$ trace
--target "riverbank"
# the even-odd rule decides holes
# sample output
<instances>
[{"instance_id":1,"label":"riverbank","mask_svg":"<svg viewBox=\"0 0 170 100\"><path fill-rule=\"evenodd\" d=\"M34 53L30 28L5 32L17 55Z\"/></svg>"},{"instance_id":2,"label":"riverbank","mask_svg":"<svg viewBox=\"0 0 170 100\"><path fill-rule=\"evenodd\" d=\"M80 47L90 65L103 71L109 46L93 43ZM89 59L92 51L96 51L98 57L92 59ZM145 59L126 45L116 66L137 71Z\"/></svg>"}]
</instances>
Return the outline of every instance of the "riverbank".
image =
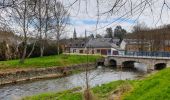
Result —
<instances>
[{"instance_id":1,"label":"riverbank","mask_svg":"<svg viewBox=\"0 0 170 100\"><path fill-rule=\"evenodd\" d=\"M67 90L62 92L54 93L46 93L31 97L30 99L30 97L26 97L21 100L82 100L83 97L81 92L78 92L82 89L78 87L79 88L70 89L72 90Z\"/></svg>"},{"instance_id":2,"label":"riverbank","mask_svg":"<svg viewBox=\"0 0 170 100\"><path fill-rule=\"evenodd\" d=\"M39 68L47 68L56 66L57 67L63 67L76 64L86 63L88 59L88 62L96 62L96 60L101 58L101 56L97 55L88 55L88 57L85 55L78 55L60 54L62 55L48 56L33 58L29 58L24 61L26 62L22 64L18 62L20 61L18 60L1 61L0 62L0 73L4 73L6 71L11 72L9 71L17 70L30 69L34 68L32 69Z\"/></svg>"},{"instance_id":3,"label":"riverbank","mask_svg":"<svg viewBox=\"0 0 170 100\"><path fill-rule=\"evenodd\" d=\"M95 68L96 65L95 64L96 60L101 58L101 56L98 56L88 55L88 62L90 63L87 63L87 56L79 55L57 55L59 56L54 56L42 57L26 59L25 63L23 64L19 64L19 60L4 61L0 61L0 85L2 85L21 82L30 81L41 79L52 78L56 78L65 76L75 72L76 71L84 71L88 64L90 70L91 69Z\"/></svg>"},{"instance_id":4,"label":"riverbank","mask_svg":"<svg viewBox=\"0 0 170 100\"><path fill-rule=\"evenodd\" d=\"M136 98L138 98L137 100L169 100L170 98L170 94L169 96L170 90L170 68L168 68L152 74L141 79L135 80L116 81L101 85L102 86L97 86L91 89L93 96L98 99L101 100L136 100ZM35 96L29 97L24 98L23 100L39 100L40 98L42 99L49 100L54 98L58 98L59 95L56 95L56 93L43 93L45 94L40 94ZM83 93L81 92L76 92L72 91L74 92L69 92L68 95L71 95L71 99L74 100L83 100ZM63 100L68 100L70 99L64 98L60 98ZM60 92L60 94L66 93L64 92ZM76 94L73 93L78 93L78 95Z\"/></svg>"},{"instance_id":5,"label":"riverbank","mask_svg":"<svg viewBox=\"0 0 170 100\"><path fill-rule=\"evenodd\" d=\"M59 92L67 90L78 87L84 87L85 85L84 79L86 74L86 72L82 71L77 72L79 73L75 72L73 74L60 78L49 79L34 81L27 82L23 84L17 84L7 85L0 87L0 100L21 100L22 97L36 95L46 92ZM122 80L131 79L136 79L140 74L132 70L130 70L116 71L118 70L110 67L99 67L89 71L90 83L91 87L92 87L106 83L122 79Z\"/></svg>"},{"instance_id":6,"label":"riverbank","mask_svg":"<svg viewBox=\"0 0 170 100\"><path fill-rule=\"evenodd\" d=\"M88 69L90 70L96 68L96 67L95 63L85 63L83 64L76 64L68 66L62 67L55 67L45 68L41 68L25 70L21 70L12 72L0 73L0 85L13 84L15 84L21 82L32 81L42 79L57 78L69 75L75 72L80 71L84 71L88 64Z\"/></svg>"}]
</instances>

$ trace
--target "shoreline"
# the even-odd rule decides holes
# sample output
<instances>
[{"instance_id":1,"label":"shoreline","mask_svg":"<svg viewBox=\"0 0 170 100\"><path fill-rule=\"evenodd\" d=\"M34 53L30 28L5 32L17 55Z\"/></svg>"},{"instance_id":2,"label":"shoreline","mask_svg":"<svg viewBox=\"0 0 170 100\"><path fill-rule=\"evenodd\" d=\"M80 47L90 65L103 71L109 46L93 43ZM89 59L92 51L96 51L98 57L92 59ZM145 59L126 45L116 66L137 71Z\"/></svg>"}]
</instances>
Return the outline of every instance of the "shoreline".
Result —
<instances>
[{"instance_id":1,"label":"shoreline","mask_svg":"<svg viewBox=\"0 0 170 100\"><path fill-rule=\"evenodd\" d=\"M70 75L74 73L74 71L81 71L85 70L85 68L87 65L87 63L82 63L84 64L76 64L68 66L63 66L65 67L59 66L47 68L40 68L24 70L25 69L16 71L13 72L10 72L0 73L0 86L4 86L10 84L15 84L19 83L30 82L38 80L54 78L59 78ZM88 63L88 67L89 69L93 69L96 68L96 63Z\"/></svg>"}]
</instances>

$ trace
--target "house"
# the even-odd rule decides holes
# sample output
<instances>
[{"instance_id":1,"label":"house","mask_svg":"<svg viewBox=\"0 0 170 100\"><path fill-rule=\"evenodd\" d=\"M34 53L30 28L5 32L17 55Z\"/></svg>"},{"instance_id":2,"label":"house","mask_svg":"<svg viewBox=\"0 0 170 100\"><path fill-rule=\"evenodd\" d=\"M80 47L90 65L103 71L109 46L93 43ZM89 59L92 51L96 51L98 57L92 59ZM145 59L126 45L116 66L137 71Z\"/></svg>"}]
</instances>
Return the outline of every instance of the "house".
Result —
<instances>
[{"instance_id":1,"label":"house","mask_svg":"<svg viewBox=\"0 0 170 100\"><path fill-rule=\"evenodd\" d=\"M170 52L170 40L166 40L163 42L165 42L163 46L163 51L168 52Z\"/></svg>"},{"instance_id":2,"label":"house","mask_svg":"<svg viewBox=\"0 0 170 100\"><path fill-rule=\"evenodd\" d=\"M65 52L68 53L73 53L88 54L86 53L90 54L94 54L109 55L113 54L116 55L118 54L118 50L120 50L120 49L117 45L118 41L119 42L118 40L114 40L111 38L92 38L88 39L82 38L79 38L75 39L70 39L66 41L70 41L66 43L68 44L66 45L65 46Z\"/></svg>"},{"instance_id":3,"label":"house","mask_svg":"<svg viewBox=\"0 0 170 100\"><path fill-rule=\"evenodd\" d=\"M128 51L150 51L150 43L148 41L136 39L125 39L121 42L120 47L122 49Z\"/></svg>"},{"instance_id":4,"label":"house","mask_svg":"<svg viewBox=\"0 0 170 100\"><path fill-rule=\"evenodd\" d=\"M112 43L117 44L115 45L120 46L120 39L116 37L113 37L112 39Z\"/></svg>"},{"instance_id":5,"label":"house","mask_svg":"<svg viewBox=\"0 0 170 100\"><path fill-rule=\"evenodd\" d=\"M120 48L116 45L112 38L94 38L93 40L93 38L89 40L86 45L86 50L87 48L88 53L93 54L109 55L117 55Z\"/></svg>"},{"instance_id":6,"label":"house","mask_svg":"<svg viewBox=\"0 0 170 100\"><path fill-rule=\"evenodd\" d=\"M81 38L78 38L74 39L68 39L65 44L66 44L65 47L65 51L63 52L70 53L85 53L85 47L86 43L88 40L89 39Z\"/></svg>"}]
</instances>

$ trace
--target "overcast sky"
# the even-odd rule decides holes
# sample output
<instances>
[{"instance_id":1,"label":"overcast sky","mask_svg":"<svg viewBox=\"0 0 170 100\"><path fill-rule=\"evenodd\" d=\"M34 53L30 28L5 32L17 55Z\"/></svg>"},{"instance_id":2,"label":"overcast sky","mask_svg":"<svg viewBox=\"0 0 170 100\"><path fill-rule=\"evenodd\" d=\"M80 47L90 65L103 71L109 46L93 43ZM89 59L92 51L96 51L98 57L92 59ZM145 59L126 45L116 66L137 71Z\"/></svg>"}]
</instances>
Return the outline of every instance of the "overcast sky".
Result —
<instances>
[{"instance_id":1,"label":"overcast sky","mask_svg":"<svg viewBox=\"0 0 170 100\"><path fill-rule=\"evenodd\" d=\"M130 32L131 31L133 26L138 22L141 23L145 23L148 27L152 27L152 28L165 24L169 24L170 21L169 16L170 8L169 10L168 5L170 5L170 1L168 0L166 0L167 5L168 6L164 5L162 15L162 20L160 20L159 21L161 10L163 3L164 0L148 0L148 1L152 1L152 2L151 6L147 5L144 9L145 9L142 14L139 13L142 11L145 4L146 3L144 3L139 6L138 6L141 2L142 0L136 0L132 0L133 4L133 9L134 7L133 13L130 13L130 7L128 3L120 10L116 13L111 14L113 15L105 14L100 16L99 21L97 27L97 31L96 31L97 13L97 5L96 0L79 0L79 1L75 3L72 7L69 7L69 11L71 15L70 17L70 21L71 25L69 25L67 34L65 35L68 36L72 36L72 33L74 29L75 28L77 32L78 36L84 36L84 33L85 29L90 32L86 33L89 34L93 33L94 35L97 33L102 35L103 34L104 34L106 28L111 27L112 27L114 30L115 26L120 25L125 29ZM102 13L109 10L112 6L116 0L99 0L99 7L100 13ZM65 6L66 7L75 1L76 0L60 0ZM125 0L122 2L127 1ZM143 1L147 1L146 0L143 0ZM137 16L139 16L140 14L140 17Z\"/></svg>"}]
</instances>

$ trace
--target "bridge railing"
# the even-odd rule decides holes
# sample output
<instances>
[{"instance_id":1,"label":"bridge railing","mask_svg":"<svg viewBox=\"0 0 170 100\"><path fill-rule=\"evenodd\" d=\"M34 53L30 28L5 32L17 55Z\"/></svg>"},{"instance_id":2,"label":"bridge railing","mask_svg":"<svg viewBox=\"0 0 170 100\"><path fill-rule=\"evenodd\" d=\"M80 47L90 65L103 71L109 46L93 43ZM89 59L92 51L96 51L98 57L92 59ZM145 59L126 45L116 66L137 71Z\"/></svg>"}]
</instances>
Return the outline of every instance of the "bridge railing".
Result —
<instances>
[{"instance_id":1,"label":"bridge railing","mask_svg":"<svg viewBox=\"0 0 170 100\"><path fill-rule=\"evenodd\" d=\"M125 55L125 56L151 56L151 57L170 57L170 52L161 52L161 51L121 51L121 53L118 53L118 55ZM123 52L123 53L122 53Z\"/></svg>"}]
</instances>

